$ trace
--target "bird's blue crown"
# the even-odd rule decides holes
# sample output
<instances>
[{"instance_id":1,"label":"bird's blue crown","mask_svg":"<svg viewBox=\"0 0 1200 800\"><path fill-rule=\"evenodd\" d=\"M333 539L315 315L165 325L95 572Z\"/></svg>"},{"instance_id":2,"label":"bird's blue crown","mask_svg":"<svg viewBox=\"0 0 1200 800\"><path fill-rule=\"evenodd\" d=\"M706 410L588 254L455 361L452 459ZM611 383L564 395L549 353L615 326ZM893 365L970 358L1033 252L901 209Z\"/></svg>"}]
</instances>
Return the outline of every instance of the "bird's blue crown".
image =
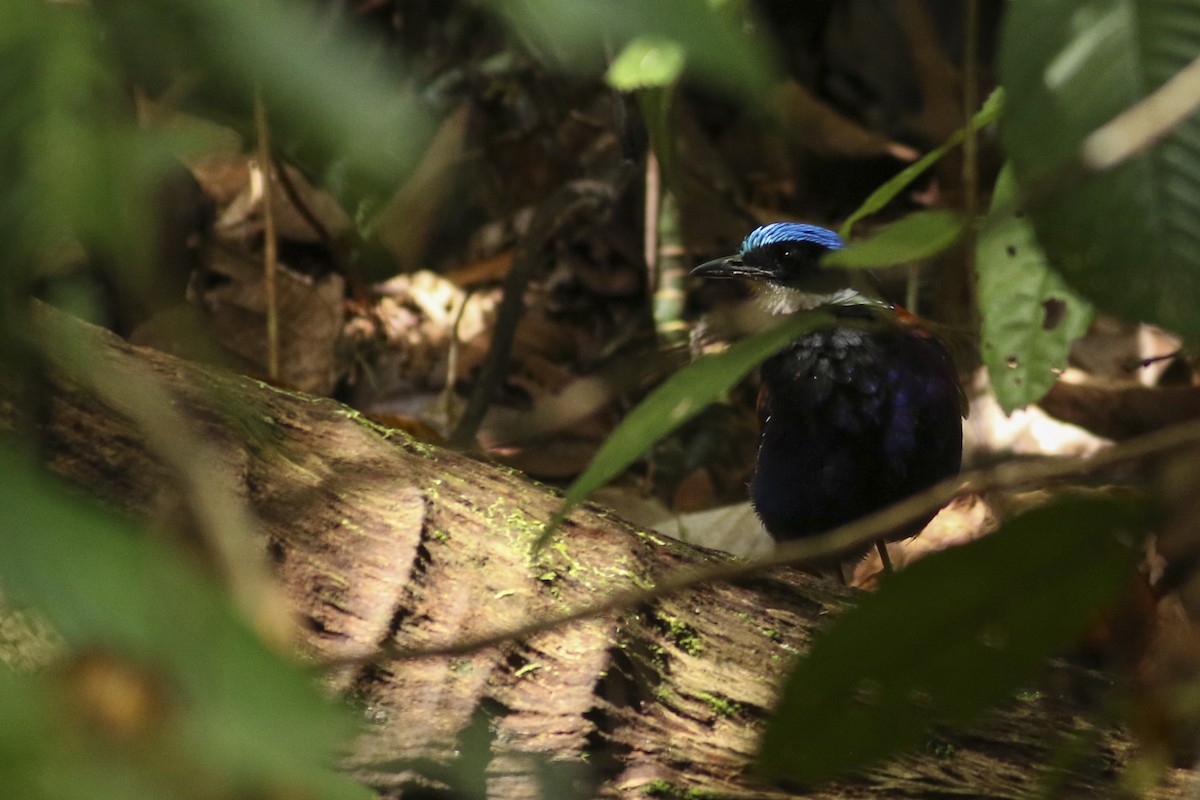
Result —
<instances>
[{"instance_id":1,"label":"bird's blue crown","mask_svg":"<svg viewBox=\"0 0 1200 800\"><path fill-rule=\"evenodd\" d=\"M833 231L822 227L808 224L787 222L778 222L761 226L750 233L742 243L740 253L745 254L759 247L776 243L793 241L811 242L832 250L844 247L843 239Z\"/></svg>"}]
</instances>

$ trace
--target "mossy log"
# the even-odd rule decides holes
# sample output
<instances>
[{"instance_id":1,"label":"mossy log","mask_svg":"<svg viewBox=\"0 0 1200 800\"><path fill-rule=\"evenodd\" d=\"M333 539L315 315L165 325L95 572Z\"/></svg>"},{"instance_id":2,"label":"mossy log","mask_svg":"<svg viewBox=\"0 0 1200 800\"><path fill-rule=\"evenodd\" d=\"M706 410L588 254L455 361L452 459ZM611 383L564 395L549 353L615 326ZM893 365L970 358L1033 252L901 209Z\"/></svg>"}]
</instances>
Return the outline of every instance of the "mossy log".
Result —
<instances>
[{"instance_id":1,"label":"mossy log","mask_svg":"<svg viewBox=\"0 0 1200 800\"><path fill-rule=\"evenodd\" d=\"M417 441L379 426L337 402L280 390L253 380L144 349L55 314L40 313L44 341L62 341L65 330L95 346L92 368L117 387L152 381L219 457L221 468L258 523L259 541L299 620L304 656L328 664L328 681L366 709L365 729L344 766L387 797L707 797L711 798L856 797L1028 797L1049 779L1066 796L1112 796L1133 748L1120 730L1097 730L1090 754L1050 773L1072 733L1090 726L1084 693L1050 689L996 711L972 730L939 732L936 744L834 784L801 788L776 785L753 774L755 748L784 675L818 628L853 598L850 591L796 570L782 568L734 583L717 583L638 603L535 635L456 655L404 657L379 653L444 647L594 604L614 594L654 585L667 575L729 558L629 525L599 508L585 507L572 514L550 545L538 552L532 545L560 502L553 492L507 469ZM37 431L50 468L115 505L150 515L178 482L168 460L154 455L142 430L65 360L50 359ZM1077 669L1049 665L1048 687L1078 686ZM1188 773L1178 772L1153 797L1183 796Z\"/></svg>"}]
</instances>

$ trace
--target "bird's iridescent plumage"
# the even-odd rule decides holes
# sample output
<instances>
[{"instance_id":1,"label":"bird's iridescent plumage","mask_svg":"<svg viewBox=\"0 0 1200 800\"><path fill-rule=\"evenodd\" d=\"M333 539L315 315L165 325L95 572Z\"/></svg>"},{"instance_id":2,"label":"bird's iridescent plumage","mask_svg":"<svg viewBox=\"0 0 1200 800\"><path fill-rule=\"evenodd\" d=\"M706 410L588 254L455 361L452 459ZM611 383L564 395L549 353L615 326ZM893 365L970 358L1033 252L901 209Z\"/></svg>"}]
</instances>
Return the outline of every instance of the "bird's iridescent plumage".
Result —
<instances>
[{"instance_id":1,"label":"bird's iridescent plumage","mask_svg":"<svg viewBox=\"0 0 1200 800\"><path fill-rule=\"evenodd\" d=\"M817 308L834 316L836 323L801 336L762 364L759 412L761 435L751 496L755 508L772 538L783 541L819 534L913 494L958 471L961 458L961 397L954 365L944 347L926 331L897 315L892 306L867 292L851 273L821 268L820 256L843 245L836 233L817 226L794 223L775 223L755 229L744 241L738 254L697 267L695 275L751 278L773 287L767 302L775 313Z\"/></svg>"},{"instance_id":2,"label":"bird's iridescent plumage","mask_svg":"<svg viewBox=\"0 0 1200 800\"><path fill-rule=\"evenodd\" d=\"M781 243L810 242L828 250L841 249L844 245L840 236L832 230L811 224L788 222L779 222L765 225L753 230L743 241L740 251L743 256L748 252L764 246Z\"/></svg>"},{"instance_id":3,"label":"bird's iridescent plumage","mask_svg":"<svg viewBox=\"0 0 1200 800\"><path fill-rule=\"evenodd\" d=\"M797 339L762 365L762 390L759 409L761 440L750 494L761 520L775 539L786 540L817 534L894 503L958 472L961 454L960 396L954 367L941 343L922 333L873 318L878 312L864 307L864 327L853 326L847 310L839 314L841 325L814 331Z\"/></svg>"}]
</instances>

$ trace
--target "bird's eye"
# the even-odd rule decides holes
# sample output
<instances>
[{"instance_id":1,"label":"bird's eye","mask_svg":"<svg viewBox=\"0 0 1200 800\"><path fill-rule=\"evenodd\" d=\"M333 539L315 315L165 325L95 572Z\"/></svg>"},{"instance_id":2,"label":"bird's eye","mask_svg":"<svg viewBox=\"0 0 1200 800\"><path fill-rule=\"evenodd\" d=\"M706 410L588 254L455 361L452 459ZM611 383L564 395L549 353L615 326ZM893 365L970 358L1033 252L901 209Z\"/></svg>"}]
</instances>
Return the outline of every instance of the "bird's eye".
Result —
<instances>
[{"instance_id":1,"label":"bird's eye","mask_svg":"<svg viewBox=\"0 0 1200 800\"><path fill-rule=\"evenodd\" d=\"M791 259L796 255L796 251L792 248L789 247L784 249L782 253L782 259Z\"/></svg>"}]
</instances>

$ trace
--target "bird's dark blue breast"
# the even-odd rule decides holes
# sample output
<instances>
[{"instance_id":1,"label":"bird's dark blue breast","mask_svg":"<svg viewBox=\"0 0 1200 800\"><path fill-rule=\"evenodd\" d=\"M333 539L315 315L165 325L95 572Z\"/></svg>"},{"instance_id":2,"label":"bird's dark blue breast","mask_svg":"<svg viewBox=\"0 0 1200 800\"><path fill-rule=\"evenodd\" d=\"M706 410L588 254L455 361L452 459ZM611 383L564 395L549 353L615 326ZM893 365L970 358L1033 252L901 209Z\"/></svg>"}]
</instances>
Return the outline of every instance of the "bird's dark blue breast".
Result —
<instances>
[{"instance_id":1,"label":"bird's dark blue breast","mask_svg":"<svg viewBox=\"0 0 1200 800\"><path fill-rule=\"evenodd\" d=\"M921 331L897 325L881 327L838 327L815 331L798 339L763 364L760 406L761 441L751 495L757 513L775 540L788 540L821 533L911 495L958 471L961 458L961 409L957 377L951 361L941 344Z\"/></svg>"}]
</instances>

